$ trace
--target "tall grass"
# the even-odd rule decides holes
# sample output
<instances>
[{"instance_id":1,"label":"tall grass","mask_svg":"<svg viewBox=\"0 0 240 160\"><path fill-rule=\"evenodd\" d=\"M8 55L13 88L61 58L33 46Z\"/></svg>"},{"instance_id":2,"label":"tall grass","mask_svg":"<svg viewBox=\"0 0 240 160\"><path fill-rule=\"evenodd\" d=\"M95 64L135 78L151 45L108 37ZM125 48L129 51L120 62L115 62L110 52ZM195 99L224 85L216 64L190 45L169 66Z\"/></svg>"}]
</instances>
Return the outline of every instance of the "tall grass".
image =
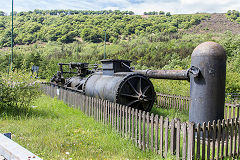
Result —
<instances>
[{"instance_id":1,"label":"tall grass","mask_svg":"<svg viewBox=\"0 0 240 160\"><path fill-rule=\"evenodd\" d=\"M44 159L160 159L159 156L149 151L144 152L134 146L130 140L122 138L117 134L113 132L111 128L102 124L98 123L92 118L88 117L78 110L70 108L61 101L56 99L52 99L46 96L42 96L33 103L33 107L29 109L27 114L16 117L8 116L1 117L0 126L0 133L8 132L12 132L13 136L13 140Z\"/></svg>"}]
</instances>

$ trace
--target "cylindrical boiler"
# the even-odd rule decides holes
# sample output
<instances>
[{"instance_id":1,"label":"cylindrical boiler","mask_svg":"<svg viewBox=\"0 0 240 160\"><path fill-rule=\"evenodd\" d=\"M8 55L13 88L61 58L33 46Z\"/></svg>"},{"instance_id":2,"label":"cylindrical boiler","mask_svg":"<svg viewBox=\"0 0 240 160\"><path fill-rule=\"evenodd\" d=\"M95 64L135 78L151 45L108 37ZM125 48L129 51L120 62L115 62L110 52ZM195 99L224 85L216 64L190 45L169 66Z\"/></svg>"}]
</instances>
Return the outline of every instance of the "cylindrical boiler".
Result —
<instances>
[{"instance_id":1,"label":"cylindrical boiler","mask_svg":"<svg viewBox=\"0 0 240 160\"><path fill-rule=\"evenodd\" d=\"M196 47L193 52L191 58L191 66L199 68L200 72L199 76L194 76L190 74L190 87L191 105L189 113L189 121L196 123L201 123L220 119L224 119L224 113L225 91L226 67L226 55L223 47L218 44L214 42L205 42Z\"/></svg>"},{"instance_id":2,"label":"cylindrical boiler","mask_svg":"<svg viewBox=\"0 0 240 160\"><path fill-rule=\"evenodd\" d=\"M111 75L106 75L102 73L104 72L100 72L93 74L88 77L83 88L85 94L89 96L103 99L107 100L135 108L147 111L150 111L153 105L155 98L155 92L152 84L150 80L146 77L142 75L132 72L118 72Z\"/></svg>"}]
</instances>

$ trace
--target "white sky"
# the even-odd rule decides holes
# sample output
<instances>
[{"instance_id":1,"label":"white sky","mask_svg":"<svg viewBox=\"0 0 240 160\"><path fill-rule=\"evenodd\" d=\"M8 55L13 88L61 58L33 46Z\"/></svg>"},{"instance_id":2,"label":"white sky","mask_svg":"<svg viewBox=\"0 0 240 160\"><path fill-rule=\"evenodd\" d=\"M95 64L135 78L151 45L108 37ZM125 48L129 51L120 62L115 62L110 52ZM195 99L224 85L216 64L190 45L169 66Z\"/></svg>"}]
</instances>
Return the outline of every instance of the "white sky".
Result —
<instances>
[{"instance_id":1,"label":"white sky","mask_svg":"<svg viewBox=\"0 0 240 160\"><path fill-rule=\"evenodd\" d=\"M215 13L213 12L219 13L226 12L229 10L240 10L240 0L14 0L14 11L25 11L37 9L65 9L88 10L100 10L109 9L116 10L114 9L125 10L130 10L135 12L135 14L143 14L144 11L159 11L161 10L166 12L168 11L174 14L179 13L191 13L202 12ZM10 14L11 8L11 0L0 0L0 10Z\"/></svg>"}]
</instances>

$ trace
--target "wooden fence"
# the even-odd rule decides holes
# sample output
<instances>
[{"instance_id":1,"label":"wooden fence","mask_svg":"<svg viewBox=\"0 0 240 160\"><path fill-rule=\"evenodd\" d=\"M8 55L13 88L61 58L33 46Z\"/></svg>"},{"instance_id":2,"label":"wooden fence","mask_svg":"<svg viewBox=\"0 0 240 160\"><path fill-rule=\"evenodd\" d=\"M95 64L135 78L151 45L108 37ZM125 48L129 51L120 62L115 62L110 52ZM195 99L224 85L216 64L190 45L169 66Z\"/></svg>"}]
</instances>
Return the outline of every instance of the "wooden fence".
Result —
<instances>
[{"instance_id":1,"label":"wooden fence","mask_svg":"<svg viewBox=\"0 0 240 160\"><path fill-rule=\"evenodd\" d=\"M156 107L171 109L176 109L185 111L189 111L191 101L190 97L178 96L174 95L170 95L157 93L156 103ZM228 119L237 118L239 117L239 107L240 107L239 103L225 103L224 118L224 119Z\"/></svg>"},{"instance_id":2,"label":"wooden fence","mask_svg":"<svg viewBox=\"0 0 240 160\"><path fill-rule=\"evenodd\" d=\"M164 158L172 155L176 156L176 159L212 159L235 158L239 157L240 149L240 120L237 118L233 119L221 120L205 123L202 125L198 124L196 125L190 122L181 122L176 119L170 120L166 117L165 120L162 116L151 114L150 113L107 101L86 96L73 90L61 87L62 88L52 85L42 85L41 87L44 92L52 97L56 97L66 103L71 107L79 109L89 116L92 116L96 120L112 127L116 131L123 136L128 137L142 150L151 150Z\"/></svg>"}]
</instances>

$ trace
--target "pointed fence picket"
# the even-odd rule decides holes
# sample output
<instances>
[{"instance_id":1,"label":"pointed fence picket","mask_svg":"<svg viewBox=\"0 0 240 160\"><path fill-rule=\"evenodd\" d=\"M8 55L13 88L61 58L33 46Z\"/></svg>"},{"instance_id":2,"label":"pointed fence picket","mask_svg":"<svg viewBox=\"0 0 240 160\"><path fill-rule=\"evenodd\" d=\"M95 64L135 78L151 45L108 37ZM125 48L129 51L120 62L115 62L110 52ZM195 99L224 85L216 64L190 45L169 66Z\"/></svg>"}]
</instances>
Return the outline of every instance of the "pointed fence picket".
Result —
<instances>
[{"instance_id":1,"label":"pointed fence picket","mask_svg":"<svg viewBox=\"0 0 240 160\"><path fill-rule=\"evenodd\" d=\"M239 108L228 105L228 113L231 107L231 117L229 113L228 115L232 119L225 119L201 124L194 124L190 122L182 122L177 119L170 120L161 116L151 113L131 108L104 100L86 96L73 89L46 84L42 84L41 89L48 95L52 97L56 97L75 109L79 109L87 115L92 117L97 121L110 126L121 135L125 137L129 137L142 151L151 150L166 159L170 155L175 155L177 159L211 159L238 158L240 153L240 121L239 116L234 115L239 112ZM162 105L168 108L173 107L177 109L189 109L189 99L184 99L184 97L174 96L171 97L164 95L158 97L158 104Z\"/></svg>"}]
</instances>

